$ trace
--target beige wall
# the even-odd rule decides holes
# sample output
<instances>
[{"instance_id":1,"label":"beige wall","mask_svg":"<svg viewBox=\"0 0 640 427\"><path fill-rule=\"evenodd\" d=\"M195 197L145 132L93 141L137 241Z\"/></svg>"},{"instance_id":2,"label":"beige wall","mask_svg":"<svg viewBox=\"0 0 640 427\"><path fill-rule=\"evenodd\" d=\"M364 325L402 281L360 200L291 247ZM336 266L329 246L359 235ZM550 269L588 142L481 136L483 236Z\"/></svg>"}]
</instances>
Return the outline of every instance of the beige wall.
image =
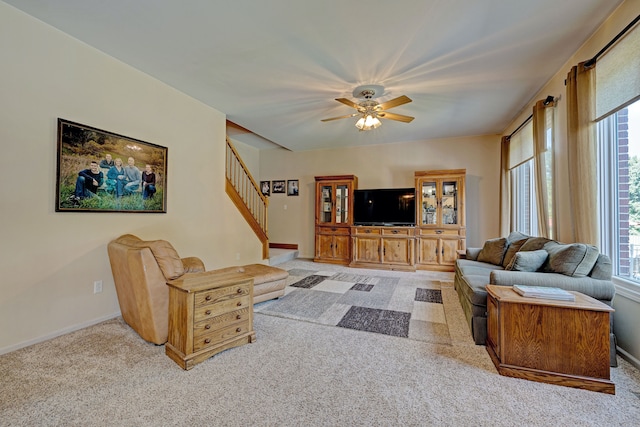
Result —
<instances>
[{"instance_id":1,"label":"beige wall","mask_svg":"<svg viewBox=\"0 0 640 427\"><path fill-rule=\"evenodd\" d=\"M117 315L119 311L105 245L121 233L133 233L143 238L170 240L182 256L198 255L209 268L261 261L261 245L224 192L225 115L195 100L0 2L0 141L2 152L0 158L0 271L2 278L0 285L0 354L4 352ZM58 213L54 212L57 121L59 117L168 147L168 206L166 214L87 213ZM94 295L92 283L102 279L104 292Z\"/></svg>"},{"instance_id":2,"label":"beige wall","mask_svg":"<svg viewBox=\"0 0 640 427\"><path fill-rule=\"evenodd\" d=\"M373 188L414 187L414 171L437 169L467 169L467 203L467 238L469 246L481 245L486 239L497 236L499 231L497 222L499 193L499 136L485 136L439 140L300 152L291 152L283 149L263 150L260 154L260 180L299 179L300 195L296 197L273 193L270 197L269 220L268 224L271 243L298 243L301 257L314 258L314 218L315 176L351 174L357 175L360 189Z\"/></svg>"},{"instance_id":3,"label":"beige wall","mask_svg":"<svg viewBox=\"0 0 640 427\"><path fill-rule=\"evenodd\" d=\"M556 198L558 202L558 240L566 242L574 242L574 232L572 228L572 216L570 210L569 199L570 189L568 183L567 142L565 86L564 81L572 66L591 58L636 17L640 14L640 0L626 0L592 36L564 65L557 73L540 91L504 132L505 136L509 134L532 113L533 104L538 100L543 99L549 94L559 98L556 114L557 130L555 136L556 182ZM627 329L628 325L640 325L640 293L637 285L631 285L631 292L619 286L614 302L615 313L614 318L614 326L621 352L640 367L640 328Z\"/></svg>"}]
</instances>

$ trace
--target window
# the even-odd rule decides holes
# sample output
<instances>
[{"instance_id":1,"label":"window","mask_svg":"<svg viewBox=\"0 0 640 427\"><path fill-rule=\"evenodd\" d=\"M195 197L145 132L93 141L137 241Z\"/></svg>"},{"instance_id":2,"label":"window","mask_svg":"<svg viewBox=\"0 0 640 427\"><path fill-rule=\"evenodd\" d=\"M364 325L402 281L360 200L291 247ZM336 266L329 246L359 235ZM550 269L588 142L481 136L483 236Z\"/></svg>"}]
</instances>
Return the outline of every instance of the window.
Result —
<instances>
[{"instance_id":1,"label":"window","mask_svg":"<svg viewBox=\"0 0 640 427\"><path fill-rule=\"evenodd\" d=\"M518 231L530 235L544 235L550 238L555 237L553 185L553 142L554 108L544 108L544 120L540 125L545 130L541 136L544 140L539 143L536 155L534 136L534 128L532 120L528 122L509 139L509 175L511 190L510 222L512 231ZM541 183L536 184L536 167L541 168ZM547 207L545 212L541 213L540 203ZM544 192L544 197L538 195L537 191ZM545 218L538 218L542 214Z\"/></svg>"},{"instance_id":2,"label":"window","mask_svg":"<svg viewBox=\"0 0 640 427\"><path fill-rule=\"evenodd\" d=\"M512 192L511 197L512 204L511 208L512 218L511 217L512 230L521 232L530 235L537 235L537 213L535 191L535 179L533 171L533 164L534 160L530 159L524 163L511 169L510 174Z\"/></svg>"},{"instance_id":3,"label":"window","mask_svg":"<svg viewBox=\"0 0 640 427\"><path fill-rule=\"evenodd\" d=\"M640 100L598 122L598 201L601 250L610 256L613 266L613 274L636 282L640 283Z\"/></svg>"}]
</instances>

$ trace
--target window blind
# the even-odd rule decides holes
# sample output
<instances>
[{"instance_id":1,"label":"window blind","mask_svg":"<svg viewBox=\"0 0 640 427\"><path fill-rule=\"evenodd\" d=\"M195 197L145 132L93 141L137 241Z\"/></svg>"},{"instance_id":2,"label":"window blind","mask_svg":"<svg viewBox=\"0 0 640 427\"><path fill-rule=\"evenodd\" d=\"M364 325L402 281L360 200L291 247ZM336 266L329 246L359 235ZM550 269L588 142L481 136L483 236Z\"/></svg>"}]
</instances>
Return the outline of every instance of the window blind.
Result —
<instances>
[{"instance_id":1,"label":"window blind","mask_svg":"<svg viewBox=\"0 0 640 427\"><path fill-rule=\"evenodd\" d=\"M596 117L597 121L625 107L640 98L640 30L637 26L631 30L607 51L602 57L597 60L596 71Z\"/></svg>"},{"instance_id":2,"label":"window blind","mask_svg":"<svg viewBox=\"0 0 640 427\"><path fill-rule=\"evenodd\" d=\"M533 132L533 125L530 119L527 124L522 127L518 132L511 136L509 144L509 161L508 168L511 169L533 158L534 149Z\"/></svg>"}]
</instances>

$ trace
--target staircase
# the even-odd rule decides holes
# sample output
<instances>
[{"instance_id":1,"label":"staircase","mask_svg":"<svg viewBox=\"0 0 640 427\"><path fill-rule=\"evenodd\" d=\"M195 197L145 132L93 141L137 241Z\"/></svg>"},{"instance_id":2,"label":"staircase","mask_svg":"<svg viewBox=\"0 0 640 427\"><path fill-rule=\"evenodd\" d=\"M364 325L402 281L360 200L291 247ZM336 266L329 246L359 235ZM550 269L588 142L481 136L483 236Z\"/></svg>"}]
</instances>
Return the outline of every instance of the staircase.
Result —
<instances>
[{"instance_id":1,"label":"staircase","mask_svg":"<svg viewBox=\"0 0 640 427\"><path fill-rule=\"evenodd\" d=\"M264 196L242 160L228 138L226 138L226 181L225 190L233 202L262 243L262 258L265 259L269 258L269 244L267 230L267 217L268 199Z\"/></svg>"}]
</instances>

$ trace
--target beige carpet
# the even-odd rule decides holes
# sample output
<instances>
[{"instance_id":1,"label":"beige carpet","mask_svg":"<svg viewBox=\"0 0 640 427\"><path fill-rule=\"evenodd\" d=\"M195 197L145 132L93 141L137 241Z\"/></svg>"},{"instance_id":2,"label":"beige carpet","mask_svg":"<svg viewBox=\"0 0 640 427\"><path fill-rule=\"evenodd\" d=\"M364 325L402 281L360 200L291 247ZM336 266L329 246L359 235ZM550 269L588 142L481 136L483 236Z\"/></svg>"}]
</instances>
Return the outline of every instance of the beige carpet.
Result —
<instances>
[{"instance_id":1,"label":"beige carpet","mask_svg":"<svg viewBox=\"0 0 640 427\"><path fill-rule=\"evenodd\" d=\"M256 342L223 352L186 372L165 356L163 347L146 343L119 318L39 344L0 357L0 426L441 426L509 426L534 425L624 426L637 425L640 418L640 372L623 360L611 371L617 394L610 395L504 377L497 374L484 348L473 344L459 309L446 313L452 344L444 345L260 314L255 315ZM443 298L453 289L443 288Z\"/></svg>"}]
</instances>

